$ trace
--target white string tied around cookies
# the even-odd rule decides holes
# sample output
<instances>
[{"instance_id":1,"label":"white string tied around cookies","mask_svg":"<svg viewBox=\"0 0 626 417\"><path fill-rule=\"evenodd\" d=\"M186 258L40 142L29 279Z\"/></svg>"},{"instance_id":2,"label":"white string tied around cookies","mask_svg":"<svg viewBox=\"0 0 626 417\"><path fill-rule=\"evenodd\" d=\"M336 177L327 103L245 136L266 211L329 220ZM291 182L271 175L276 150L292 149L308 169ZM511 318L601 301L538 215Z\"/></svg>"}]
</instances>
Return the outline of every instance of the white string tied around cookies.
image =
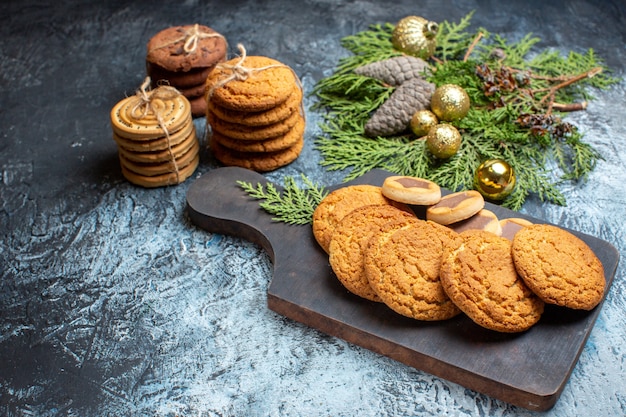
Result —
<instances>
[{"instance_id":1,"label":"white string tied around cookies","mask_svg":"<svg viewBox=\"0 0 626 417\"><path fill-rule=\"evenodd\" d=\"M223 70L232 72L229 76L222 79L211 87L208 93L208 99L211 98L215 90L224 86L232 81L245 81L256 73L273 68L285 68L290 70L293 74L299 88L302 89L302 88L299 78L293 69L284 64L276 64L255 68L246 67L243 65L247 55L247 52L245 48L242 44L238 44L237 47L241 54L239 59L235 64L221 63L217 64L215 70Z\"/></svg>"},{"instance_id":2,"label":"white string tied around cookies","mask_svg":"<svg viewBox=\"0 0 626 417\"><path fill-rule=\"evenodd\" d=\"M170 158L178 183L180 180L180 173L178 165L171 146L170 137L170 133L161 114L161 110L163 101L172 100L182 94L175 88L167 85L162 85L152 90L150 89L151 77L146 77L136 94L138 101L131 110L132 117L138 119L146 118L151 114L155 117L160 127L163 131L167 140L167 145Z\"/></svg>"},{"instance_id":3,"label":"white string tied around cookies","mask_svg":"<svg viewBox=\"0 0 626 417\"><path fill-rule=\"evenodd\" d=\"M216 32L205 32L201 30L199 24L195 24L189 29L184 31L184 34L180 37L160 45L152 49L153 50L164 48L178 43L183 42L183 51L187 54L191 54L196 52L200 40L211 38L220 38L226 40L224 36Z\"/></svg>"}]
</instances>

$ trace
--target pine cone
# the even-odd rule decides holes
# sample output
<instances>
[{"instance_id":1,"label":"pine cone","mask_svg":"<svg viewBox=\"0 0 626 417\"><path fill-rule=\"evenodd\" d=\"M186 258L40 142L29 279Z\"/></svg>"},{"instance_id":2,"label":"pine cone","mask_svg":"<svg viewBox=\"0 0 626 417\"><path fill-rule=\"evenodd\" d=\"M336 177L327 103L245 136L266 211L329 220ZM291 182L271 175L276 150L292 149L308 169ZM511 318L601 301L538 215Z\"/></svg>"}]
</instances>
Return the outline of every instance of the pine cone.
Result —
<instances>
[{"instance_id":1,"label":"pine cone","mask_svg":"<svg viewBox=\"0 0 626 417\"><path fill-rule=\"evenodd\" d=\"M353 71L358 75L366 76L377 79L391 86L398 86L409 80L422 77L430 68L427 62L420 58L412 56L402 55L383 60L375 62L358 67Z\"/></svg>"},{"instance_id":2,"label":"pine cone","mask_svg":"<svg viewBox=\"0 0 626 417\"><path fill-rule=\"evenodd\" d=\"M421 110L428 109L430 105L431 97L435 89L435 85L421 78L413 78L402 83L380 107L376 111L365 125L364 130L365 134L370 137L395 135L402 132L408 128L411 118L416 111Z\"/></svg>"}]
</instances>

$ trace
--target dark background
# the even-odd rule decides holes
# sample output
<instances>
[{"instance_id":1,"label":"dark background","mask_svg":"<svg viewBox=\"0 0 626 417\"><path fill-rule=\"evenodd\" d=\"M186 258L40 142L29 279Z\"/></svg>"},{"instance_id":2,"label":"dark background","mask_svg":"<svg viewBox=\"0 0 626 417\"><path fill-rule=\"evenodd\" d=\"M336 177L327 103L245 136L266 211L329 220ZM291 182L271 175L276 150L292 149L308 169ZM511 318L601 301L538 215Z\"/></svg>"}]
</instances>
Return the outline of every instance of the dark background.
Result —
<instances>
[{"instance_id":1,"label":"dark background","mask_svg":"<svg viewBox=\"0 0 626 417\"><path fill-rule=\"evenodd\" d=\"M196 23L208 25L228 38L232 55L238 42L244 44L249 54L270 56L294 68L308 93L321 77L330 75L343 55L340 40L375 23L395 22L413 13L437 21L458 21L474 9L472 28L481 27L515 41L530 32L543 40L536 47L585 53L591 47L620 78L626 67L626 4L621 1L301 1L81 2L37 2L28 0L3 2L0 6L0 128L0 416L196 415L527 415L531 413L470 391L277 316L267 309L264 295L273 270L269 258L259 247L232 237L209 234L193 226L184 213L186 188L201 174L219 166L206 151L196 175L180 186L148 190L129 184L121 175L109 120L109 110L123 97L133 94L145 77L146 42L157 32L169 26ZM624 238L625 86L623 82L608 91L598 91L588 110L570 117L605 158L586 182L561 186L569 205L559 208L530 198L522 212L608 240L624 254ZM592 335L562 396L550 415L626 415L624 269L620 267ZM307 143L301 156L294 164L266 175L273 181L303 173L323 184L334 184L342 180L342 173L325 171L313 143L321 117L309 108L314 98L307 98ZM204 120L195 119L199 133L204 130Z\"/></svg>"}]
</instances>

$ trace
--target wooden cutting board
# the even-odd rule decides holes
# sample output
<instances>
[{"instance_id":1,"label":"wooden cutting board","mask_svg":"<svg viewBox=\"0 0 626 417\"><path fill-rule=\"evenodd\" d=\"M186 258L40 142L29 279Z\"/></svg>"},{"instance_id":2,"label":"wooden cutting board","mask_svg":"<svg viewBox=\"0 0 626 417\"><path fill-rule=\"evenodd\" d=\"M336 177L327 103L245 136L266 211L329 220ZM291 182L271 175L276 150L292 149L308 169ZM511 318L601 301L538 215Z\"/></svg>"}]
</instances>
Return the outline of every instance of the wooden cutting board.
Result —
<instances>
[{"instance_id":1,"label":"wooden cutting board","mask_svg":"<svg viewBox=\"0 0 626 417\"><path fill-rule=\"evenodd\" d=\"M548 306L539 323L526 332L519 334L503 334L481 328L463 315L443 322L421 322L400 316L382 304L364 300L347 292L337 280L330 267L327 254L316 243L310 226L299 226L273 221L271 216L259 207L259 201L249 197L236 182L245 181L254 184L268 184L267 180L257 172L235 167L213 169L191 184L187 197L187 211L192 221L209 232L236 236L261 245L271 257L274 269L267 295L268 305L271 310L316 329L489 396L532 410L547 410L556 403L581 353L602 305L589 312L578 311ZM585 241L594 251L604 265L608 289L612 282L619 260L619 252L609 242L570 230ZM366 184L381 185L388 172L375 169L355 181L326 188L330 191L349 184ZM524 217L536 223L541 221L487 202L486 206L500 218Z\"/></svg>"}]
</instances>

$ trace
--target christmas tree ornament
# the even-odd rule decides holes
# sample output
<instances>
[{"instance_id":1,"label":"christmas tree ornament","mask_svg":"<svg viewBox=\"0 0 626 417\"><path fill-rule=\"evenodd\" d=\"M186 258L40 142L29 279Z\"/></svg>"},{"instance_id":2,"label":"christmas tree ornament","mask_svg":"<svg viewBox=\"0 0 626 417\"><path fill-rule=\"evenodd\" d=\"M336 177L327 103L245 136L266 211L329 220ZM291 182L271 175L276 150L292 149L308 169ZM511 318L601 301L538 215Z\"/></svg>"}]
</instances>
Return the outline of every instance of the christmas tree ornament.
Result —
<instances>
[{"instance_id":1,"label":"christmas tree ornament","mask_svg":"<svg viewBox=\"0 0 626 417\"><path fill-rule=\"evenodd\" d=\"M480 164L475 173L474 180L474 188L478 191L487 199L497 201L502 200L511 194L515 186L516 180L514 169L505 161L501 159L489 159Z\"/></svg>"},{"instance_id":2,"label":"christmas tree ornament","mask_svg":"<svg viewBox=\"0 0 626 417\"><path fill-rule=\"evenodd\" d=\"M428 149L436 158L443 159L447 159L456 154L461 144L461 134L454 126L447 124L441 124L441 123L431 128L426 138L426 144Z\"/></svg>"},{"instance_id":3,"label":"christmas tree ornament","mask_svg":"<svg viewBox=\"0 0 626 417\"><path fill-rule=\"evenodd\" d=\"M358 67L353 71L358 75L365 76L377 79L390 86L395 87L400 85L407 81L416 78L423 78L426 74L430 72L430 67L428 63L422 59L417 57L405 55L401 55L387 59L373 62Z\"/></svg>"},{"instance_id":4,"label":"christmas tree ornament","mask_svg":"<svg viewBox=\"0 0 626 417\"><path fill-rule=\"evenodd\" d=\"M395 27L392 33L392 46L396 49L407 54L425 59L429 58L434 54L436 47L436 36L439 28L437 23L418 16L409 16L400 20Z\"/></svg>"},{"instance_id":5,"label":"christmas tree ornament","mask_svg":"<svg viewBox=\"0 0 626 417\"><path fill-rule=\"evenodd\" d=\"M364 134L370 137L383 136L389 136L403 132L408 129L412 116L416 111L428 108L435 85L421 78L414 78L398 86L391 95L375 112L364 126Z\"/></svg>"},{"instance_id":6,"label":"christmas tree ornament","mask_svg":"<svg viewBox=\"0 0 626 417\"><path fill-rule=\"evenodd\" d=\"M431 109L437 116L440 120L447 121L451 121L458 120L466 116L470 107L470 98L466 91L461 87L455 84L446 84L437 88L433 94L431 100Z\"/></svg>"},{"instance_id":7,"label":"christmas tree ornament","mask_svg":"<svg viewBox=\"0 0 626 417\"><path fill-rule=\"evenodd\" d=\"M439 123L436 115L429 110L419 110L413 114L410 123L410 127L413 133L419 138L425 136L429 133L430 129Z\"/></svg>"}]
</instances>

